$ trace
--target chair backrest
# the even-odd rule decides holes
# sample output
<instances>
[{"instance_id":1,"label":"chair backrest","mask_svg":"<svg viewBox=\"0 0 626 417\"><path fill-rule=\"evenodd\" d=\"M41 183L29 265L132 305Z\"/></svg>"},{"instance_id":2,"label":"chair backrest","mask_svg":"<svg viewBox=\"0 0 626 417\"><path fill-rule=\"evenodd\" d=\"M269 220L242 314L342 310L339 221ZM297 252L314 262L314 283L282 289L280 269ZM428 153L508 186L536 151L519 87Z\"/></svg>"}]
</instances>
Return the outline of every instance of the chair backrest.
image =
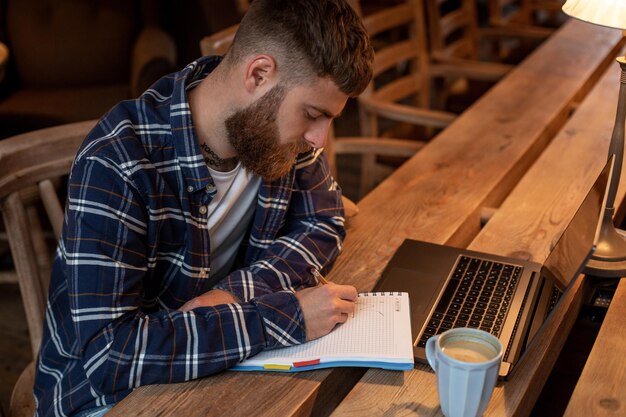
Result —
<instances>
[{"instance_id":1,"label":"chair backrest","mask_svg":"<svg viewBox=\"0 0 626 417\"><path fill-rule=\"evenodd\" d=\"M431 54L439 59L453 57L469 59L478 59L478 27L475 0L426 0L426 6Z\"/></svg>"},{"instance_id":2,"label":"chair backrest","mask_svg":"<svg viewBox=\"0 0 626 417\"><path fill-rule=\"evenodd\" d=\"M245 14L247 11L250 5L250 0L236 0L236 5L237 9L240 14Z\"/></svg>"},{"instance_id":3,"label":"chair backrest","mask_svg":"<svg viewBox=\"0 0 626 417\"><path fill-rule=\"evenodd\" d=\"M518 62L551 33L551 29L533 25L532 16L535 5L531 0L488 0L489 24L480 24L475 0L425 0L431 57L438 61L467 65L471 65L470 61L477 62L511 63Z\"/></svg>"},{"instance_id":4,"label":"chair backrest","mask_svg":"<svg viewBox=\"0 0 626 417\"><path fill-rule=\"evenodd\" d=\"M491 25L498 26L506 25L512 22L522 24L530 24L530 2L527 0L489 0L488 4L489 8L489 21Z\"/></svg>"},{"instance_id":5,"label":"chair backrest","mask_svg":"<svg viewBox=\"0 0 626 417\"><path fill-rule=\"evenodd\" d=\"M422 0L407 0L406 2L385 8L363 17L364 25L375 49L374 74L372 82L359 98L359 106L361 113L361 134L365 136L383 136L386 130L381 124L381 118L398 122L411 122L409 117L410 107L425 108L430 107L430 87L429 60L426 42L425 23L422 4ZM399 136L395 131L391 136Z\"/></svg>"},{"instance_id":6,"label":"chair backrest","mask_svg":"<svg viewBox=\"0 0 626 417\"><path fill-rule=\"evenodd\" d=\"M489 26L496 28L504 28L509 30L511 34L519 36L523 38L546 38L551 35L554 29L546 26L537 18L539 13L547 14L552 14L560 11L560 4L545 0L540 3L537 3L530 0L489 0L488 4L489 12ZM555 5L559 5L559 9L555 10Z\"/></svg>"},{"instance_id":7,"label":"chair backrest","mask_svg":"<svg viewBox=\"0 0 626 417\"><path fill-rule=\"evenodd\" d=\"M201 39L200 44L201 53L203 56L210 55L223 55L228 51L236 33L238 26L238 24L224 29Z\"/></svg>"},{"instance_id":8,"label":"chair backrest","mask_svg":"<svg viewBox=\"0 0 626 417\"><path fill-rule=\"evenodd\" d=\"M52 256L54 252L54 245L47 244L44 229L51 229L41 223L41 214L38 210L42 202L53 233L54 244L59 239L62 227L64 207L58 197L57 190L65 191L62 180L68 173L77 150L87 134L95 124L96 120L91 120L43 129L19 135L0 141L0 206L22 297L29 330L32 350L35 358L41 342Z\"/></svg>"},{"instance_id":9,"label":"chair backrest","mask_svg":"<svg viewBox=\"0 0 626 417\"><path fill-rule=\"evenodd\" d=\"M533 24L548 25L553 26L554 24L558 25L564 22L567 18L565 14L562 10L562 7L566 0L523 0L527 9L529 14L529 18Z\"/></svg>"}]
</instances>

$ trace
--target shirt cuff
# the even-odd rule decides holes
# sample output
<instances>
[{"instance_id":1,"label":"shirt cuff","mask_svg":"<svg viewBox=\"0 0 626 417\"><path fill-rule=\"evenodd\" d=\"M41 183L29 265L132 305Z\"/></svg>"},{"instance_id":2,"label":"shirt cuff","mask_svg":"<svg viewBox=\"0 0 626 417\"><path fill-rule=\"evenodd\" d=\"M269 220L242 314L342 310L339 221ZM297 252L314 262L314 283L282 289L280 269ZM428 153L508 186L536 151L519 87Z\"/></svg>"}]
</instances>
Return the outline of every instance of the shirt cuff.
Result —
<instances>
[{"instance_id":1,"label":"shirt cuff","mask_svg":"<svg viewBox=\"0 0 626 417\"><path fill-rule=\"evenodd\" d=\"M265 335L265 349L272 349L300 344L306 341L306 334L304 316L296 296L291 292L285 291L281 291L250 300L257 308L261 317Z\"/></svg>"}]
</instances>

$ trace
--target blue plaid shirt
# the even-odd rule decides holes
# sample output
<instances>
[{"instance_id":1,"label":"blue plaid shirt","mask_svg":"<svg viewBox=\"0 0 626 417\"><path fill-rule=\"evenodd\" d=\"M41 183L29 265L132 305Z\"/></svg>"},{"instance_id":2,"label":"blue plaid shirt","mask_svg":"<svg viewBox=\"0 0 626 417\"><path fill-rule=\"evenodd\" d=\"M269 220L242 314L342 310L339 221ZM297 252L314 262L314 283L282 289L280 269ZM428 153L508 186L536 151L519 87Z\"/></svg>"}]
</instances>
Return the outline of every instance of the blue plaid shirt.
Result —
<instances>
[{"instance_id":1,"label":"blue plaid shirt","mask_svg":"<svg viewBox=\"0 0 626 417\"><path fill-rule=\"evenodd\" d=\"M222 370L265 349L299 344L305 340L303 315L293 291L317 284L311 269L327 270L341 250L344 218L338 186L330 175L328 164L320 149L299 155L289 173L276 181L262 181L250 230L241 249L237 268L218 284L212 282L210 242L205 211L216 191L197 143L186 93L203 79L220 61L216 56L198 60L177 73L163 78L136 100L119 103L93 128L78 153L70 174L64 228L54 264L35 385L38 416L63 416L94 407L117 403L137 387L148 384L180 382L202 377ZM213 288L221 288L239 297L241 303L199 308L187 313L176 311L187 301Z\"/></svg>"}]
</instances>

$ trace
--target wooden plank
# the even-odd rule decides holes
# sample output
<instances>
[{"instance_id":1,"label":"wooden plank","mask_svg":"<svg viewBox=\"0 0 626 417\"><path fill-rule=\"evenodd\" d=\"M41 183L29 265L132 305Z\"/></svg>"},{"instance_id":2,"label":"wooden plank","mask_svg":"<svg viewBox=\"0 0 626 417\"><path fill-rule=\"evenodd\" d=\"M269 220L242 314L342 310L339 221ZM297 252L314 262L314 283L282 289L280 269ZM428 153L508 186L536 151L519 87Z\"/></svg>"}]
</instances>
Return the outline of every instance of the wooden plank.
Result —
<instances>
[{"instance_id":1,"label":"wooden plank","mask_svg":"<svg viewBox=\"0 0 626 417\"><path fill-rule=\"evenodd\" d=\"M601 328L567 408L565 413L565 417L616 417L626 415L626 355L626 328L623 321L626 316L626 279L621 279Z\"/></svg>"},{"instance_id":2,"label":"wooden plank","mask_svg":"<svg viewBox=\"0 0 626 417\"><path fill-rule=\"evenodd\" d=\"M573 215L606 161L617 99L617 88L619 84L619 67L611 68L578 109L576 113L510 194L469 247L475 250L543 262L547 256L551 247ZM509 381L499 384L484 416L529 415L580 310L585 287L583 279L579 278L571 286L518 365ZM427 366L420 366L405 376L407 382L383 395L371 396L372 386L391 384L398 377L389 372L370 370L337 409L333 416L358 416L365 409L374 409L373 414L380 415L407 404L413 404L422 416L422 406L428 410L423 415L440 415L437 396L433 389L436 385L435 376ZM616 202L624 200L624 187L620 187Z\"/></svg>"},{"instance_id":3,"label":"wooden plank","mask_svg":"<svg viewBox=\"0 0 626 417\"><path fill-rule=\"evenodd\" d=\"M552 38L441 134L359 204L360 213L351 219L343 253L329 277L333 281L355 285L361 292L372 289L382 270L404 238L409 237L436 242L468 243L479 232L481 206L498 206L566 120L572 102L586 94L612 60L622 43L621 33L571 20ZM330 391L329 384L350 388L352 384L343 377L345 370L335 369L288 377L280 375L227 373L190 383L137 389L110 412L110 416L159 414L208 415L222 415L224 404L229 405L228 414L246 416L253 410L256 415L292 415L324 414L342 393L327 397L321 394ZM422 403L421 397L407 397L406 401ZM401 393L409 388L395 386ZM430 378L428 373L418 378Z\"/></svg>"}]
</instances>

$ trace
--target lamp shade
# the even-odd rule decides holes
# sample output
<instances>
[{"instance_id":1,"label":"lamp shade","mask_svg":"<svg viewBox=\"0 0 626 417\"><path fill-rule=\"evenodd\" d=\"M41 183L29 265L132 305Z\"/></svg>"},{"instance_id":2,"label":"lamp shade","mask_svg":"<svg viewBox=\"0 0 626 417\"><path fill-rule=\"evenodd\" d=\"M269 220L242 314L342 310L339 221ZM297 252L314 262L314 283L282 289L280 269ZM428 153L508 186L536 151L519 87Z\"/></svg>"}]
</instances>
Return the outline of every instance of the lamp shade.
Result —
<instances>
[{"instance_id":1,"label":"lamp shade","mask_svg":"<svg viewBox=\"0 0 626 417\"><path fill-rule=\"evenodd\" d=\"M567 0L562 8L565 13L575 18L594 24L620 29L626 29L626 0Z\"/></svg>"}]
</instances>

